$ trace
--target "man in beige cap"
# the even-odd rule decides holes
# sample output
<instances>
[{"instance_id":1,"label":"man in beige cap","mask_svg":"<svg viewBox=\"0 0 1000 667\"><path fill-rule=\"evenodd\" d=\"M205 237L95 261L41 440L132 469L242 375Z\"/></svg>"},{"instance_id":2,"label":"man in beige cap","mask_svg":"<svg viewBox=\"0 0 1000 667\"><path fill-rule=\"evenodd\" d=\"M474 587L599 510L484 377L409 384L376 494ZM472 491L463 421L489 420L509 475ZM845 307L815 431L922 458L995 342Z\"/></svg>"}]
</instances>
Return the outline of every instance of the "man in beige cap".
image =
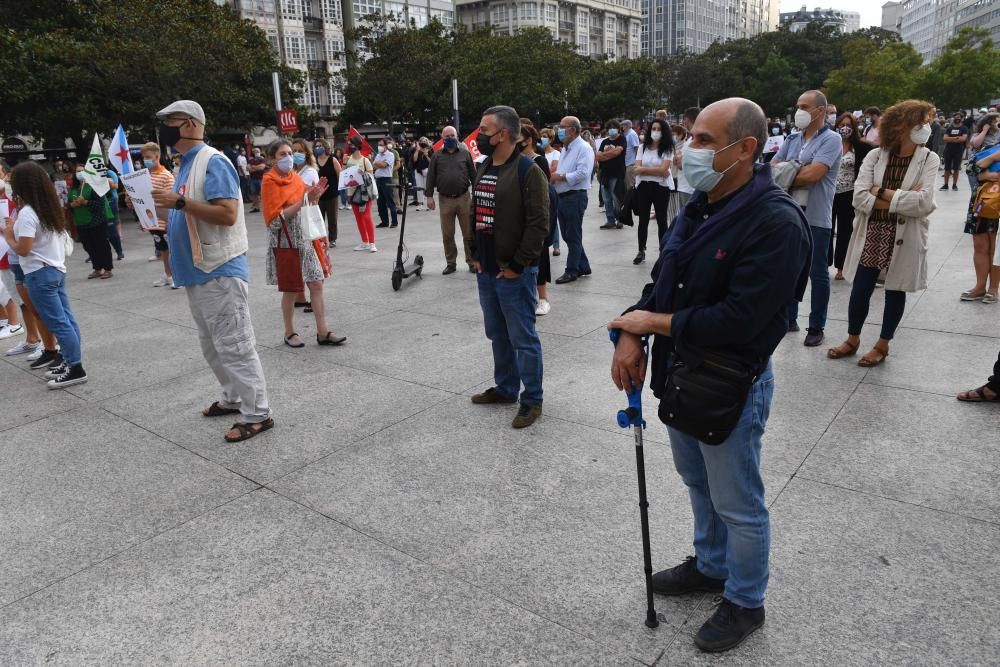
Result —
<instances>
[{"instance_id":1,"label":"man in beige cap","mask_svg":"<svg viewBox=\"0 0 1000 667\"><path fill-rule=\"evenodd\" d=\"M205 115L199 103L181 99L156 113L160 121L158 132L161 143L173 147L183 156L173 190L154 189L153 194L157 208L171 209L166 226L174 284L185 288L193 317L197 326L203 354L222 386L222 398L201 412L206 418L238 414L242 416L224 436L229 443L246 440L272 428L274 424L268 404L264 374L256 349L248 302L249 269L246 254L248 246L239 178L233 165L223 154L204 143Z\"/></svg>"}]
</instances>

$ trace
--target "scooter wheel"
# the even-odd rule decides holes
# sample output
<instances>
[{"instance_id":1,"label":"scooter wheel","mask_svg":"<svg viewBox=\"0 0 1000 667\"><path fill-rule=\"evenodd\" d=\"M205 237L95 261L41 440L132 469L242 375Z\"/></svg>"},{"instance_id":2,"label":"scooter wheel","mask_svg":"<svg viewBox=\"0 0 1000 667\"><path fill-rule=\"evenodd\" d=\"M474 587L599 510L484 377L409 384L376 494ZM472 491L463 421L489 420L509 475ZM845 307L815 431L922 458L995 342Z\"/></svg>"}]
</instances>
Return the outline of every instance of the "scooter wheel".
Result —
<instances>
[{"instance_id":1,"label":"scooter wheel","mask_svg":"<svg viewBox=\"0 0 1000 667\"><path fill-rule=\"evenodd\" d=\"M400 289L402 282L402 274L397 270L393 271L391 281L394 292Z\"/></svg>"}]
</instances>

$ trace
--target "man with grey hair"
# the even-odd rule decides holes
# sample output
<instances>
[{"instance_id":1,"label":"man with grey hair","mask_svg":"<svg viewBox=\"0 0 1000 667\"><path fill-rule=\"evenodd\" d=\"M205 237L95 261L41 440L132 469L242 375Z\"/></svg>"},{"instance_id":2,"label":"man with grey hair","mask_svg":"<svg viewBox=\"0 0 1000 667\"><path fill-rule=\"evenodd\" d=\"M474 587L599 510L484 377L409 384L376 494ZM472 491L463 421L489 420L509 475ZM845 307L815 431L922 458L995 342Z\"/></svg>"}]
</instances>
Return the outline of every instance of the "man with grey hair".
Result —
<instances>
[{"instance_id":1,"label":"man with grey hair","mask_svg":"<svg viewBox=\"0 0 1000 667\"><path fill-rule=\"evenodd\" d=\"M814 347L823 344L830 294L830 248L832 233L832 208L843 150L841 136L827 124L826 113L829 106L823 92L809 89L798 98L795 124L799 132L789 135L773 159L772 164L790 160L798 161L801 165L791 186L790 193L803 209L810 224L813 240L813 256L810 276L811 286L811 307L807 332L804 341L805 346ZM789 306L789 331L797 331L798 302L791 302Z\"/></svg>"},{"instance_id":2,"label":"man with grey hair","mask_svg":"<svg viewBox=\"0 0 1000 667\"><path fill-rule=\"evenodd\" d=\"M222 153L204 144L205 115L199 103L180 99L156 113L160 123L157 130L161 144L174 148L183 156L173 190L154 189L152 193L157 209L171 209L166 226L174 285L185 288L204 356L222 387L221 399L202 411L205 417L242 416L224 436L229 443L246 440L272 428L274 424L268 402L263 371L256 349L248 302L249 267L247 258L248 242L238 175L231 162Z\"/></svg>"},{"instance_id":3,"label":"man with grey hair","mask_svg":"<svg viewBox=\"0 0 1000 667\"><path fill-rule=\"evenodd\" d=\"M721 603L695 636L695 644L704 651L724 651L736 646L765 622L764 601L769 572L770 525L760 468L760 452L775 385L770 357L787 331L787 304L803 295L810 255L809 227L801 210L774 182L768 165L755 163L762 150L767 123L761 108L749 100L732 98L711 104L699 113L692 129L692 142L683 155L684 171L696 193L678 215L640 301L608 326L620 331L611 369L613 383L621 390L644 386L646 365L643 337L653 335L650 388L660 401L659 416L667 427L675 467L688 488L694 518L694 557L653 576L654 591L665 596L707 592L722 594Z\"/></svg>"},{"instance_id":4,"label":"man with grey hair","mask_svg":"<svg viewBox=\"0 0 1000 667\"><path fill-rule=\"evenodd\" d=\"M561 120L557 133L558 140L563 143L563 150L555 173L551 174L550 179L557 194L559 204L558 217L561 230L568 249L565 272L555 282L560 285L575 281L578 277L591 275L592 271L583 244L583 217L588 204L588 191L594 163L594 150L591 144L580 137L582 127L579 119L573 116L566 116Z\"/></svg>"},{"instance_id":5,"label":"man with grey hair","mask_svg":"<svg viewBox=\"0 0 1000 667\"><path fill-rule=\"evenodd\" d=\"M476 175L475 165L470 152L459 140L456 128L447 125L441 132L443 147L432 155L427 172L425 184L426 203L429 210L435 210L434 191L440 193L440 223L446 263L443 276L456 272L457 250L455 239L455 220L458 219L464 247L464 260L470 271L474 272L470 250L472 235L470 214L471 210L470 186Z\"/></svg>"},{"instance_id":6,"label":"man with grey hair","mask_svg":"<svg viewBox=\"0 0 1000 667\"><path fill-rule=\"evenodd\" d=\"M513 428L529 427L542 413L542 348L535 326L536 315L538 264L548 233L549 205L548 184L542 171L531 158L520 154L516 147L521 135L519 116L511 106L498 106L486 109L480 123L477 146L486 159L480 166L473 185L472 201L475 229L472 252L486 334L492 343L495 386L471 397L475 404L514 404L523 382L519 409L512 423Z\"/></svg>"}]
</instances>

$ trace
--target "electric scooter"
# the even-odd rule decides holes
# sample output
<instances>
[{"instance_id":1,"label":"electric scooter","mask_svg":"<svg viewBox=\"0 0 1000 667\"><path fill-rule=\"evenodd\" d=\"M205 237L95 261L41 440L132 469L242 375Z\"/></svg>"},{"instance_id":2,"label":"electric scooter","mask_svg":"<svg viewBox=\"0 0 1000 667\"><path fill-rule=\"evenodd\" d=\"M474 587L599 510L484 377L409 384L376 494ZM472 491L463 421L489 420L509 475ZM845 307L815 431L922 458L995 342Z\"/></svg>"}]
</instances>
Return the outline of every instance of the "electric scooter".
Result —
<instances>
[{"instance_id":1,"label":"electric scooter","mask_svg":"<svg viewBox=\"0 0 1000 667\"><path fill-rule=\"evenodd\" d=\"M424 261L422 255L416 255L412 264L406 265L409 255L404 242L404 237L408 204L408 196L411 185L407 179L403 179L404 183L400 185L402 208L398 246L392 273L391 282L394 291L398 291L401 287L404 279L415 275L421 277Z\"/></svg>"}]
</instances>

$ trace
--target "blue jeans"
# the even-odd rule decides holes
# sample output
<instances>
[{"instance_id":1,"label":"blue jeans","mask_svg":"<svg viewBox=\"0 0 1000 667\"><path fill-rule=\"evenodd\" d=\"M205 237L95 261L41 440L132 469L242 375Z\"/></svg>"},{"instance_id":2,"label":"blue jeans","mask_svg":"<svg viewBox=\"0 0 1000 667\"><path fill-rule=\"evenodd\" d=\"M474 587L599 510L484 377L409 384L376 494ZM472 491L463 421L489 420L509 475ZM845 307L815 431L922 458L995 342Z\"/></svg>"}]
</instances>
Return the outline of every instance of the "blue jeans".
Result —
<instances>
[{"instance_id":1,"label":"blue jeans","mask_svg":"<svg viewBox=\"0 0 1000 667\"><path fill-rule=\"evenodd\" d=\"M810 270L811 304L808 328L820 330L824 329L827 319L828 307L830 296L830 282L828 257L830 240L832 235L832 229L810 226L813 246L812 258ZM798 316L798 301L793 301L788 308L788 319L793 322Z\"/></svg>"},{"instance_id":2,"label":"blue jeans","mask_svg":"<svg viewBox=\"0 0 1000 667\"><path fill-rule=\"evenodd\" d=\"M592 271L589 262L583 247L582 237L583 233L582 224L583 216L587 207L588 199L586 191L580 190L572 190L559 195L558 217L563 239L566 241L567 250L566 273L575 276Z\"/></svg>"},{"instance_id":3,"label":"blue jeans","mask_svg":"<svg viewBox=\"0 0 1000 667\"><path fill-rule=\"evenodd\" d=\"M739 423L727 439L719 446L704 445L695 438L668 427L675 468L688 488L694 516L694 545L698 568L705 576L726 580L724 595L729 600L743 607L756 608L763 605L769 574L770 524L760 469L760 456L762 437L769 414L774 387L771 362L752 387Z\"/></svg>"},{"instance_id":4,"label":"blue jeans","mask_svg":"<svg viewBox=\"0 0 1000 667\"><path fill-rule=\"evenodd\" d=\"M38 270L25 274L25 284L35 308L47 328L57 339L65 362L70 366L81 364L81 337L80 330L72 311L65 288L66 274L50 266L45 266Z\"/></svg>"},{"instance_id":5,"label":"blue jeans","mask_svg":"<svg viewBox=\"0 0 1000 667\"><path fill-rule=\"evenodd\" d=\"M489 272L478 272L477 277L480 304L483 312L486 335L492 343L494 362L494 379L500 393L509 398L517 396L523 382L524 390L520 395L520 402L524 405L541 405L543 400L542 383L543 371L541 343L535 328L537 296L536 286L538 273L538 267L526 267L518 279L510 280L497 277Z\"/></svg>"},{"instance_id":6,"label":"blue jeans","mask_svg":"<svg viewBox=\"0 0 1000 667\"><path fill-rule=\"evenodd\" d=\"M391 226L397 226L397 213L391 177L381 177L376 179L378 191L378 211L381 224L386 225L390 224L388 212L391 212Z\"/></svg>"},{"instance_id":7,"label":"blue jeans","mask_svg":"<svg viewBox=\"0 0 1000 667\"><path fill-rule=\"evenodd\" d=\"M619 185L619 181L618 177L606 177L606 182L600 186L605 207L606 220L608 225L617 225L617 216L618 210L621 204L617 194Z\"/></svg>"}]
</instances>

